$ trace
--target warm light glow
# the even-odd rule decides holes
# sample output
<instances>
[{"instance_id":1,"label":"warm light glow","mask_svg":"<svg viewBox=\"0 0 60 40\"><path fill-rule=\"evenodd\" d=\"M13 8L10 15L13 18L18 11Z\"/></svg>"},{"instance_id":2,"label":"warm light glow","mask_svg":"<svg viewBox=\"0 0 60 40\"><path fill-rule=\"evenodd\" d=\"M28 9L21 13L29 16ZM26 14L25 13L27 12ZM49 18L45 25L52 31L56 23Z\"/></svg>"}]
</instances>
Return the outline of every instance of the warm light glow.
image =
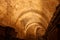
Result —
<instances>
[{"instance_id":1,"label":"warm light glow","mask_svg":"<svg viewBox=\"0 0 60 40\"><path fill-rule=\"evenodd\" d=\"M58 6L58 1L56 0L44 0L46 1L42 0L0 0L0 25L6 25L11 26L16 29L16 30L18 33L17 37L23 39L26 37L30 37L28 36L31 35L36 38L36 35L44 36L43 35L45 34L45 30L46 30L51 19L56 9L57 4ZM38 29L39 29L39 30L38 31ZM38 33L39 34L37 34L37 33Z\"/></svg>"}]
</instances>

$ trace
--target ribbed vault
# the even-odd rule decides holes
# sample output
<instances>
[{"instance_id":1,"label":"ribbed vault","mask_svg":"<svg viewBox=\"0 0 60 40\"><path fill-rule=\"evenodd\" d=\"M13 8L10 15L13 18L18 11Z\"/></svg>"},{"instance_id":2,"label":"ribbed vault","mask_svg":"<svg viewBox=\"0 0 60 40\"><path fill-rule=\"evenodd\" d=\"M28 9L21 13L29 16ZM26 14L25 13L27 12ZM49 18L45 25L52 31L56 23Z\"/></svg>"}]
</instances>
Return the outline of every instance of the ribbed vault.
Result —
<instances>
[{"instance_id":1,"label":"ribbed vault","mask_svg":"<svg viewBox=\"0 0 60 40\"><path fill-rule=\"evenodd\" d=\"M37 38L37 35L42 36L44 35L50 21L56 9L56 6L59 4L57 0L44 0L46 1L42 0L0 0L0 25L9 26L13 27L14 28L15 28L18 33L17 37L21 38L22 39L27 38L25 37L31 38L29 37L36 38ZM30 35L31 35L31 36L30 37Z\"/></svg>"}]
</instances>

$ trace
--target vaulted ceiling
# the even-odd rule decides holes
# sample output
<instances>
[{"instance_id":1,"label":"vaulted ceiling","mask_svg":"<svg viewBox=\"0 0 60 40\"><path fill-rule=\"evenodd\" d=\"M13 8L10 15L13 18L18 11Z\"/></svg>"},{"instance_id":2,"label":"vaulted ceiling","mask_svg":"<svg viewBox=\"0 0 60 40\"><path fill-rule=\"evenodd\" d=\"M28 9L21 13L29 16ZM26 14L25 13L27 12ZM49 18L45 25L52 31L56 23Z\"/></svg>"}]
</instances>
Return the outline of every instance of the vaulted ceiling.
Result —
<instances>
[{"instance_id":1,"label":"vaulted ceiling","mask_svg":"<svg viewBox=\"0 0 60 40\"><path fill-rule=\"evenodd\" d=\"M0 0L0 25L9 26L15 28L18 33L18 37L23 38L27 35L25 34L29 34L26 36L32 35L36 36L36 32L38 28L39 30L38 35L39 33L42 37L43 36L47 28L50 21L53 16L53 15L56 10L57 5L58 7L59 2L56 0Z\"/></svg>"}]
</instances>

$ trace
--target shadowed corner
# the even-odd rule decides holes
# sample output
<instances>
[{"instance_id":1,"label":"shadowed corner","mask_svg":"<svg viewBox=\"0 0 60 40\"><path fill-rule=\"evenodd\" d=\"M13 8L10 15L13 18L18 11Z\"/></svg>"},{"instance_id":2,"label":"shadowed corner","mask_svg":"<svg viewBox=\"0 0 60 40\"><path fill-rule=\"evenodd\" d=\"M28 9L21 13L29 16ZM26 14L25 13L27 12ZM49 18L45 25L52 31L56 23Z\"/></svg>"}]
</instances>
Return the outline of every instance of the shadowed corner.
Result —
<instances>
[{"instance_id":1,"label":"shadowed corner","mask_svg":"<svg viewBox=\"0 0 60 40\"><path fill-rule=\"evenodd\" d=\"M0 25L0 40L22 40L24 39L20 39L16 37L17 35L17 33L14 28L8 27L10 26L5 26L5 27Z\"/></svg>"}]
</instances>

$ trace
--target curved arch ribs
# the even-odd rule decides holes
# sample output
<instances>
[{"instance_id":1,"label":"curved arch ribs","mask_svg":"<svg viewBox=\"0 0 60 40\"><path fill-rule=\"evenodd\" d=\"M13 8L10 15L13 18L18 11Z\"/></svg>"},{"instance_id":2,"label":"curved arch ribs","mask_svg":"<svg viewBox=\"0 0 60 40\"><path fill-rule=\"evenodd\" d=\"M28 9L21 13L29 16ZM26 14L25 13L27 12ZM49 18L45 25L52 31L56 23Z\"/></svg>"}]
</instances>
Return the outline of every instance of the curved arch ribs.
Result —
<instances>
[{"instance_id":1,"label":"curved arch ribs","mask_svg":"<svg viewBox=\"0 0 60 40\"><path fill-rule=\"evenodd\" d=\"M39 35L40 37L44 35L50 21L55 11L57 5L59 4L57 0L44 0L46 1L42 0L0 0L0 25L5 25L10 26L14 28L15 28L18 33L17 37L22 39L27 38L31 38L31 37L35 39L35 37L36 39ZM4 3L3 4L3 2L4 2Z\"/></svg>"}]
</instances>

